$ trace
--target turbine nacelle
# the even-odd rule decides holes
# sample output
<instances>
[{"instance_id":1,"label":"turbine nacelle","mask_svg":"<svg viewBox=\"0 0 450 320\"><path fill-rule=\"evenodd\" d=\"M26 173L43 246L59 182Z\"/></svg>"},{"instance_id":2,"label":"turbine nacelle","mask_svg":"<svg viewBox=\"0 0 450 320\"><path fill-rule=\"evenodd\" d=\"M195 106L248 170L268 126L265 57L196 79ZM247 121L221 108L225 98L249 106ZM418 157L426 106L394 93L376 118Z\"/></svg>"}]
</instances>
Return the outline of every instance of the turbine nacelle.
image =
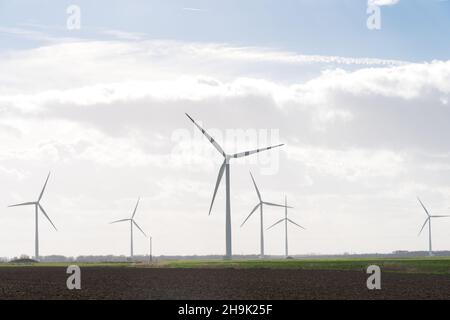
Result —
<instances>
[{"instance_id":1,"label":"turbine nacelle","mask_svg":"<svg viewBox=\"0 0 450 320\"><path fill-rule=\"evenodd\" d=\"M214 147L224 158L224 160L219 170L218 176L216 182L212 199L208 215L210 215L212 210L217 191L224 173L226 169L229 164L231 159L235 158L233 159L244 157L264 151L265 151L285 145L284 144L280 144L263 148L231 154L226 153L221 146L216 142L212 136L211 136L199 125L196 122L189 114L185 113L186 115L191 121L202 133L210 142Z\"/></svg>"},{"instance_id":2,"label":"turbine nacelle","mask_svg":"<svg viewBox=\"0 0 450 320\"><path fill-rule=\"evenodd\" d=\"M277 225L280 223L285 221L290 223L305 230L307 229L298 224L292 220L288 218L288 213L287 209L293 207L288 206L287 203L287 197L285 197L285 206L284 204L285 210L285 218L283 218L276 222L265 230L268 230Z\"/></svg>"},{"instance_id":3,"label":"turbine nacelle","mask_svg":"<svg viewBox=\"0 0 450 320\"><path fill-rule=\"evenodd\" d=\"M296 226L305 230L306 230L306 228L300 225L288 218L283 218L281 219L266 229L267 230L271 229L272 228L282 222L286 221Z\"/></svg>"}]
</instances>

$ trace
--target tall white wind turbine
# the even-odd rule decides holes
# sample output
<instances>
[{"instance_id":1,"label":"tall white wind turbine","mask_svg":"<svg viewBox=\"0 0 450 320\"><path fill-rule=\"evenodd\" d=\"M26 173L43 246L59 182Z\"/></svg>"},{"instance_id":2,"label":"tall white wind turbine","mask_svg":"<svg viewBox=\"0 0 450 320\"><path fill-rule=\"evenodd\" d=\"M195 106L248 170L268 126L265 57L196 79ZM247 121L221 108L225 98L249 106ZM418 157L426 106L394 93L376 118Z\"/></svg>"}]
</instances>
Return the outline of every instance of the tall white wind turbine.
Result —
<instances>
[{"instance_id":1,"label":"tall white wind turbine","mask_svg":"<svg viewBox=\"0 0 450 320\"><path fill-rule=\"evenodd\" d=\"M233 158L239 158L244 157L264 151L272 149L278 147L282 146L283 144L276 145L254 150L248 151L232 154L226 154L219 144L202 128L186 113L186 115L194 124L205 136L221 155L223 156L224 160L219 170L219 171L214 191L209 211L210 215L213 205L217 190L220 184L222 177L225 171L226 181L226 250L225 259L232 259L232 247L231 224L231 211L230 188L230 160Z\"/></svg>"},{"instance_id":2,"label":"tall white wind turbine","mask_svg":"<svg viewBox=\"0 0 450 320\"><path fill-rule=\"evenodd\" d=\"M257 186L253 176L251 172L250 171L251 178L253 182L257 195L259 199L259 202L254 208L243 222L241 225L241 228L259 207L260 211L260 258L264 258L264 230L263 211L263 206L265 205L279 207L285 207L285 205L277 204L264 201L263 201L259 190Z\"/></svg>"},{"instance_id":3,"label":"tall white wind turbine","mask_svg":"<svg viewBox=\"0 0 450 320\"><path fill-rule=\"evenodd\" d=\"M35 260L39 262L39 245L38 214L40 210L42 213L48 220L57 232L57 229L40 203L41 200L45 190L48 180L49 180L50 172L49 172L43 187L37 201L32 202L28 202L11 205L8 207L26 206L31 205L35 206Z\"/></svg>"},{"instance_id":4,"label":"tall white wind turbine","mask_svg":"<svg viewBox=\"0 0 450 320\"><path fill-rule=\"evenodd\" d=\"M129 221L130 223L130 236L131 241L130 250L130 257L133 258L133 225L137 227L142 233L146 238L147 236L145 233L139 226L134 219L137 209L140 199L139 197L136 204L136 205L132 214L131 218L118 220L111 222L110 224Z\"/></svg>"},{"instance_id":5,"label":"tall white wind turbine","mask_svg":"<svg viewBox=\"0 0 450 320\"><path fill-rule=\"evenodd\" d=\"M420 204L424 210L427 215L427 217L419 233L419 236L428 222L429 234L429 256L431 256L433 255L432 248L432 235L431 222L432 218L439 218L450 217L450 215L431 215L427 209L419 198L417 198Z\"/></svg>"},{"instance_id":6,"label":"tall white wind turbine","mask_svg":"<svg viewBox=\"0 0 450 320\"><path fill-rule=\"evenodd\" d=\"M300 228L305 229L304 227L300 225L288 218L288 208L292 208L287 206L287 197L285 197L285 217L282 219L281 219L272 225L268 228L266 229L268 230L280 223L283 222L285 223L285 258L288 258L288 222Z\"/></svg>"}]
</instances>

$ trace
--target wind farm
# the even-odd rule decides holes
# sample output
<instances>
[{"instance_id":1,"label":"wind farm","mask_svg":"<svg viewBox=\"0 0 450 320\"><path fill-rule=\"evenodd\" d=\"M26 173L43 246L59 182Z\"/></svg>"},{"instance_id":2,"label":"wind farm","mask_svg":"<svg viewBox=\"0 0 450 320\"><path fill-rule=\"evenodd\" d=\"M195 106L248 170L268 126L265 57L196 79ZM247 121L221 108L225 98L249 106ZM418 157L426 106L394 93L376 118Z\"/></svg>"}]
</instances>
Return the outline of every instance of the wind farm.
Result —
<instances>
[{"instance_id":1,"label":"wind farm","mask_svg":"<svg viewBox=\"0 0 450 320\"><path fill-rule=\"evenodd\" d=\"M311 248L315 245L310 241L299 241L296 235L289 237L289 226L293 227L305 234L306 228L287 215L289 209L296 209L289 205L286 195L283 203L267 201L252 172L244 188L250 194L256 194L257 203L240 225L238 234L248 233L250 228L243 228L254 214L259 213L259 253L233 255L231 244L231 207L230 160L277 148L285 144L279 144L237 153L228 154L193 118L185 114L224 158L218 174L209 208L208 215L212 213L213 206L223 175L226 175L225 192L225 256L208 256L174 257L153 254L153 236L148 236L135 219L142 197L138 198L129 217L111 221L110 225L129 225L129 254L126 259L112 260L102 257L96 260L79 260L50 262L39 254L39 214L43 215L56 230L55 226L41 203L50 177L49 172L36 201L21 202L8 207L32 206L35 210L35 260L20 259L0 264L0 282L14 289L0 295L4 299L74 297L61 289L59 275L70 265L82 266L91 290L75 295L81 299L147 299L149 291L153 299L296 299L310 299L312 294L298 289L298 285L307 289L320 299L396 299L400 298L423 299L441 297L450 298L445 292L450 288L450 253L433 252L431 223L436 219L450 217L450 215L433 215L418 197L418 202L426 214L426 219L421 228L419 236L428 224L428 258L423 253L406 255L400 252L386 255L374 254L328 255L298 254L299 243L305 248ZM367 291L362 271L375 264L383 268L383 279L390 279L382 294L375 295ZM272 252L267 253L265 231L271 230L272 238L280 239L276 230L279 225L284 225L284 254L275 253L271 242ZM135 228L144 236L148 255L135 255ZM11 283L11 279L24 277L25 272L35 281L34 290L24 290L19 282ZM410 282L413 294L405 296L401 283ZM268 214L275 222L266 227L264 214ZM230 286L229 277L239 279L239 285ZM208 285L211 278L217 284L218 288ZM256 283L259 285L250 292L246 289ZM314 227L309 227L308 234L314 233ZM46 279L45 285L39 285L41 279ZM237 208L237 212L242 215L242 208ZM239 242L234 245L238 247L243 244ZM297 252L293 254L289 250Z\"/></svg>"},{"instance_id":2,"label":"wind farm","mask_svg":"<svg viewBox=\"0 0 450 320\"><path fill-rule=\"evenodd\" d=\"M274 300L360 300L437 299L450 300L450 41L450 0L272 1L41 1L0 1L0 299L114 299L177 300L174 304L203 304L197 300L252 300L251 305L269 305ZM39 312L32 308L33 316L50 314L51 309ZM160 314L149 305L144 315ZM293 315L306 314L300 306ZM130 317L133 309L122 309ZM169 308L163 314L172 319ZM202 317L183 315L185 319Z\"/></svg>"},{"instance_id":3,"label":"wind farm","mask_svg":"<svg viewBox=\"0 0 450 320\"><path fill-rule=\"evenodd\" d=\"M24 273L31 274L36 282L47 278L45 286L35 284L35 291L26 291L18 287L0 298L44 298L65 297L67 292L61 290L56 274L61 273L70 264L74 263L86 270L88 283L94 289L76 296L81 299L100 299L113 297L120 299L145 299L150 285L159 289L150 292L153 299L237 299L278 299L282 298L297 299L311 298L310 293L296 289L299 284L322 299L346 299L365 298L390 299L405 298L400 283L411 282L410 288L415 288L407 298L418 299L442 297L442 293L450 287L450 258L444 253L432 251L432 221L450 216L441 214L437 215L431 213L421 200L416 198L427 216L418 235L428 226L428 258L423 253L408 255L397 253L385 255L375 254L329 255L297 254L300 243L305 248L313 248L313 243L300 240L297 233L289 237L290 226L306 235L306 228L288 215L289 210L295 208L289 205L286 195L283 203L267 200L257 183L254 174L250 171L250 178L244 188L250 194L256 194L257 203L241 222L238 234L248 233L251 228L243 228L254 214L259 213L259 252L245 255L233 253L231 245L231 209L230 160L247 156L283 146L279 144L237 153L226 153L214 138L192 118L186 114L195 126L224 158L218 174L207 214L211 215L213 207L223 175L225 174L225 255L220 257L184 256L173 257L153 254L153 237L148 235L135 219L142 197L138 198L129 217L111 221L109 225L129 225L129 254L126 259L112 260L102 257L96 260L90 260L50 262L39 254L39 214L43 215L56 230L55 226L41 203L50 177L49 172L36 201L21 202L8 207L32 206L35 210L35 259L31 261L20 259L0 264L0 281L11 287L21 284L17 282L10 284L11 279L23 277ZM384 292L375 296L367 291L360 273L373 264L383 267L383 279L390 279ZM267 253L265 231L270 230L272 239L280 239L277 229L281 224L284 228L284 255L273 252L275 242L271 243L272 252ZM148 255L135 255L135 228L144 236ZM229 282L221 280L232 276L240 281L238 286L229 287ZM230 290L217 290L207 283L211 278L221 287ZM250 292L245 288L257 282L259 287ZM267 227L264 221L268 214L274 222ZM309 227L307 235L314 232L314 227ZM236 211L242 216L242 208L238 207ZM239 247L243 243L237 242L234 246ZM434 277L446 276L445 280ZM205 288L196 292L197 287ZM169 282L177 285L167 286ZM316 283L310 279L319 279ZM139 243L144 244L143 238Z\"/></svg>"},{"instance_id":4,"label":"wind farm","mask_svg":"<svg viewBox=\"0 0 450 320\"><path fill-rule=\"evenodd\" d=\"M288 209L296 209L289 205L285 195L284 204L267 201L250 170L250 180L247 189L255 193L258 201L240 225L239 233L248 232L242 228L255 213L259 212L259 253L252 255L232 255L230 238L231 234L230 185L226 183L226 255L221 258L181 257L172 258L163 255L155 256L153 249L153 237L146 234L135 219L142 197L138 198L129 217L111 221L110 225L129 224L130 248L128 259L113 262L105 260L74 262L83 267L85 280L92 290L82 291L75 296L62 289L60 276L72 262L49 262L39 255L39 234L38 221L39 213L45 216L56 231L56 227L41 204L50 176L49 172L36 201L17 203L8 207L34 206L35 211L35 261L0 263L0 282L14 289L0 295L2 299L33 298L49 299L60 298L74 299L147 299L150 291L152 299L311 299L311 292L320 299L396 299L400 298L421 299L450 297L443 293L450 289L450 258L444 254L433 255L431 220L450 217L450 215L433 215L418 197L417 200L427 215L418 235L428 226L429 246L428 257L398 253L390 255L369 254L365 255L333 256L289 253L289 248L298 246L299 241L289 241L289 225L305 232L305 227L288 217ZM225 159L220 168L209 209L210 215L223 174L229 174L229 160L279 147L283 144L235 154L227 155L213 138L192 119L188 117ZM383 279L389 279L382 294L375 295L367 291L362 271L374 264L383 267ZM265 231L270 229L273 233L279 225L284 225L284 255L265 252ZM135 227L148 241L148 255L135 255ZM24 277L25 273L32 276L34 290L24 290L19 282L11 283L11 279ZM269 212L275 222L266 227L263 216ZM410 283L410 293L405 296L401 283ZM239 278L239 284L231 287L227 277ZM217 286L209 286L209 279L214 279ZM275 219L281 212L285 213L281 219ZM39 284L42 279L46 279L45 285ZM254 290L248 291L248 286L253 286ZM229 288L224 290L216 288ZM273 209L268 211L263 208Z\"/></svg>"}]
</instances>

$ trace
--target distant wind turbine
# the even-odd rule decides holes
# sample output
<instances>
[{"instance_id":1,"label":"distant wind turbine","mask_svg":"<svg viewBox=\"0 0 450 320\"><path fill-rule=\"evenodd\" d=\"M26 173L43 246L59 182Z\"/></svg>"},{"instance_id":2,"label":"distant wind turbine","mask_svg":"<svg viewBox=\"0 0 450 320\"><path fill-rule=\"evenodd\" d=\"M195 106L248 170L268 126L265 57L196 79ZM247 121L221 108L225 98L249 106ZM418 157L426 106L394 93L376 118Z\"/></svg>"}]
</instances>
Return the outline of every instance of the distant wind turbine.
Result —
<instances>
[{"instance_id":1,"label":"distant wind turbine","mask_svg":"<svg viewBox=\"0 0 450 320\"><path fill-rule=\"evenodd\" d=\"M433 255L432 248L432 238L431 219L434 218L439 218L450 217L450 215L430 215L429 211L427 209L419 198L417 198L422 207L427 215L427 217L419 233L419 236L428 222L429 232L429 256L431 256Z\"/></svg>"},{"instance_id":2,"label":"distant wind turbine","mask_svg":"<svg viewBox=\"0 0 450 320\"><path fill-rule=\"evenodd\" d=\"M284 221L285 223L285 258L288 258L288 222L289 222L300 228L305 229L304 227L300 225L288 218L288 208L292 208L287 206L287 197L285 197L285 218L282 219L278 221L272 225L268 228L266 229L268 230L275 226L276 225Z\"/></svg>"},{"instance_id":3,"label":"distant wind turbine","mask_svg":"<svg viewBox=\"0 0 450 320\"><path fill-rule=\"evenodd\" d=\"M282 146L283 144L276 145L254 150L248 151L232 154L226 154L219 144L202 128L186 113L186 115L194 124L205 136L222 156L224 157L224 161L220 167L214 191L209 211L209 215L211 212L215 197L223 175L225 171L226 181L226 252L225 259L232 259L232 247L231 224L231 211L230 188L230 160L233 158L240 158L271 149Z\"/></svg>"},{"instance_id":4,"label":"distant wind turbine","mask_svg":"<svg viewBox=\"0 0 450 320\"><path fill-rule=\"evenodd\" d=\"M49 172L41 192L36 202L28 202L11 205L8 207L11 207L33 205L35 206L35 260L39 262L39 246L38 219L38 215L39 209L42 213L48 220L57 232L57 229L53 223L40 203L41 200L45 190L48 180L49 180L50 172Z\"/></svg>"},{"instance_id":5,"label":"distant wind turbine","mask_svg":"<svg viewBox=\"0 0 450 320\"><path fill-rule=\"evenodd\" d=\"M133 225L137 227L142 233L146 238L147 236L145 233L139 226L135 221L134 219L140 199L139 197L136 204L136 205L132 214L131 218L127 219L123 219L111 222L110 224L118 223L121 222L130 221L131 239L130 257L133 258Z\"/></svg>"},{"instance_id":6,"label":"distant wind turbine","mask_svg":"<svg viewBox=\"0 0 450 320\"><path fill-rule=\"evenodd\" d=\"M257 186L253 176L251 172L250 171L251 178L253 182L257 195L259 199L259 202L254 208L243 222L241 225L241 228L259 207L260 211L260 258L264 258L264 232L263 211L263 206L265 205L279 207L285 207L285 205L282 205L263 201L259 190Z\"/></svg>"},{"instance_id":7,"label":"distant wind turbine","mask_svg":"<svg viewBox=\"0 0 450 320\"><path fill-rule=\"evenodd\" d=\"M150 264L153 260L152 247L152 236L149 236L149 262Z\"/></svg>"}]
</instances>

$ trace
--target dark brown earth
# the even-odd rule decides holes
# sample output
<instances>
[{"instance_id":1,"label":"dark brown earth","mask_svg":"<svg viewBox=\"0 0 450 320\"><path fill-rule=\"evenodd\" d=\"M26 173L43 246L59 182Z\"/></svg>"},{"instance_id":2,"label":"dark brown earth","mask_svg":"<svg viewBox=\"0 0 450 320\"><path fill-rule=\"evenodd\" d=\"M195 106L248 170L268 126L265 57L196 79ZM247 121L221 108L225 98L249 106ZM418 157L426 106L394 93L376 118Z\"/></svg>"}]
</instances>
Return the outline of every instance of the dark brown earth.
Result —
<instances>
[{"instance_id":1,"label":"dark brown earth","mask_svg":"<svg viewBox=\"0 0 450 320\"><path fill-rule=\"evenodd\" d=\"M0 299L227 299L269 299L273 300L284 299L450 299L450 276L413 274L382 273L382 290L370 291L366 288L367 275L363 272L343 271L296 270L266 269L191 269L145 268L87 267L81 270L82 289L70 291L66 286L67 275L65 268L55 267L21 267L17 268L0 268Z\"/></svg>"}]
</instances>

